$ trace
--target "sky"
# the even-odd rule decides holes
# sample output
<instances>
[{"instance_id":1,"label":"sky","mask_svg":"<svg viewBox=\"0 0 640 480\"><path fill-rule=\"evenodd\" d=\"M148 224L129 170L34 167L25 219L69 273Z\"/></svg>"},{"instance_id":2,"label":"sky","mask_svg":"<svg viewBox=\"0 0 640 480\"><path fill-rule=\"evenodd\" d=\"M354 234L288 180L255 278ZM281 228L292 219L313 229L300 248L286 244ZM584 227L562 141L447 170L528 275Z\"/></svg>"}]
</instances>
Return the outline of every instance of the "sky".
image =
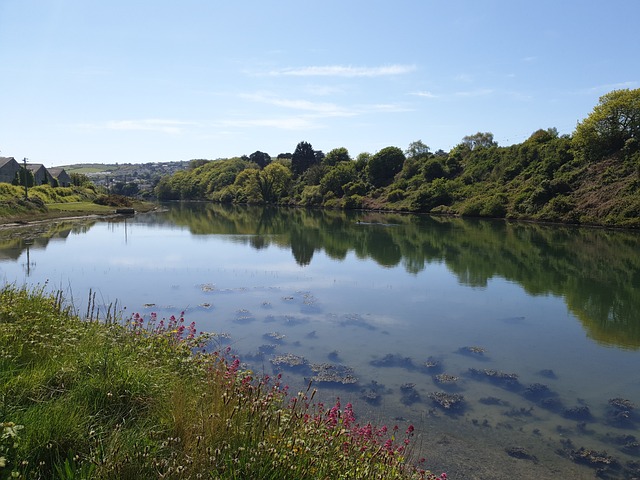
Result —
<instances>
[{"instance_id":1,"label":"sky","mask_svg":"<svg viewBox=\"0 0 640 480\"><path fill-rule=\"evenodd\" d=\"M572 134L578 122L587 117L603 94L619 88L640 89L640 0L393 0L235 0L0 0L0 154L52 166L86 163L137 163L226 158L262 151L272 156L293 151L302 140L325 152L345 146L352 157L393 145L403 150L419 139L433 150L449 151L467 135L490 131L501 147L525 141L537 129L556 127L561 134Z\"/></svg>"}]
</instances>

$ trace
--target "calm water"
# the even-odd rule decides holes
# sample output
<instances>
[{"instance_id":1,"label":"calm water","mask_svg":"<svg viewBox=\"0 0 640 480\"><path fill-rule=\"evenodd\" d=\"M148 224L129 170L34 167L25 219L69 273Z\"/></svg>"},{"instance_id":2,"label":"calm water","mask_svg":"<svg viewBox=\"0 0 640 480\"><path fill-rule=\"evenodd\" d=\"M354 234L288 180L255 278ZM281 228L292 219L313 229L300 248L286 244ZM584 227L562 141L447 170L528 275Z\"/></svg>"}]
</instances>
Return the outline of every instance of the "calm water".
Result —
<instances>
[{"instance_id":1,"label":"calm water","mask_svg":"<svg viewBox=\"0 0 640 480\"><path fill-rule=\"evenodd\" d=\"M168 316L185 311L187 321L196 321L200 330L230 334L229 344L254 371L278 372L272 361L288 353L302 356L311 364L343 365L352 369L356 384L315 383L323 400L353 401L360 419L404 427L412 422L419 432L414 448L434 471L448 471L451 478L594 478L597 470L570 459L581 447L613 457L618 466L604 469L606 478L628 478L640 459L640 237L638 233L358 212L352 213L234 207L205 204L173 204L166 211L113 221L62 223L39 227L39 231L0 232L0 279L10 283L44 284L65 291L80 313L85 311L90 288L103 311L116 302L126 315L136 312ZM295 368L280 367L292 389L302 389L314 372L309 367ZM461 395L464 400L458 409L442 409L430 397L435 391ZM628 415L608 404L615 397L639 405ZM453 384L440 384L435 376L442 373L459 377Z\"/></svg>"}]
</instances>

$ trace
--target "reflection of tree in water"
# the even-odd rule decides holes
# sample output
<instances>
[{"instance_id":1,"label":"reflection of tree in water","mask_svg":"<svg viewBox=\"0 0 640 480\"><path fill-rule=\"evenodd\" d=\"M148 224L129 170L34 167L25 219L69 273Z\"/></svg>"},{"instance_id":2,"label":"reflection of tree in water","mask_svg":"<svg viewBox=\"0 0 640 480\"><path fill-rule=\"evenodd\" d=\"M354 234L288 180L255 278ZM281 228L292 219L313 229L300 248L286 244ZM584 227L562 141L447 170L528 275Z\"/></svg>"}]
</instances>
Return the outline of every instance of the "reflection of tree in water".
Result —
<instances>
[{"instance_id":1,"label":"reflection of tree in water","mask_svg":"<svg viewBox=\"0 0 640 480\"><path fill-rule=\"evenodd\" d=\"M392 267L398 265L402 259L402 253L400 248L389 231L389 230L395 227L389 227L373 225L367 228L367 232L364 243L367 255L373 259L379 264L385 267Z\"/></svg>"},{"instance_id":2,"label":"reflection of tree in water","mask_svg":"<svg viewBox=\"0 0 640 480\"><path fill-rule=\"evenodd\" d=\"M303 266L309 265L316 251L324 250L332 258L342 260L351 250L359 258L370 258L386 268L402 264L409 273L417 274L433 262L443 262L462 284L474 287L486 287L492 278L499 277L519 284L529 295L556 295L564 298L568 307L581 321L591 337L601 343L640 349L640 254L640 238L636 232L630 232L481 220L365 212L351 212L228 206L213 204L200 204L191 214L187 205L169 214L176 223L188 226L195 233L247 234L247 243L263 249L272 243L290 248L297 263ZM262 234L261 241L248 235Z\"/></svg>"},{"instance_id":3,"label":"reflection of tree in water","mask_svg":"<svg viewBox=\"0 0 640 480\"><path fill-rule=\"evenodd\" d=\"M638 296L638 290L631 288L625 293L608 284L598 284L578 279L579 287L568 292L565 299L568 306L582 322L590 337L602 344L622 346L635 349L640 347L640 313L637 302L627 300L625 294ZM574 295L578 290L581 295Z\"/></svg>"}]
</instances>

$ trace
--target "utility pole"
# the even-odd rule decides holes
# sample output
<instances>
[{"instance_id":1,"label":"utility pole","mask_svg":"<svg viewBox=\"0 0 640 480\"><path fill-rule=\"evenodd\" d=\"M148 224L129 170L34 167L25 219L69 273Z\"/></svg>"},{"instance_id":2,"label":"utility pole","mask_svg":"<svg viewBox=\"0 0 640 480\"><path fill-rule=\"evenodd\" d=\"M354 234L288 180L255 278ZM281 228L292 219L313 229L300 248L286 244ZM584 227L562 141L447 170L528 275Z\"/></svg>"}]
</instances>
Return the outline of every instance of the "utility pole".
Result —
<instances>
[{"instance_id":1,"label":"utility pole","mask_svg":"<svg viewBox=\"0 0 640 480\"><path fill-rule=\"evenodd\" d=\"M28 188L27 161L27 157L23 158L24 168L24 177L25 199L28 199Z\"/></svg>"}]
</instances>

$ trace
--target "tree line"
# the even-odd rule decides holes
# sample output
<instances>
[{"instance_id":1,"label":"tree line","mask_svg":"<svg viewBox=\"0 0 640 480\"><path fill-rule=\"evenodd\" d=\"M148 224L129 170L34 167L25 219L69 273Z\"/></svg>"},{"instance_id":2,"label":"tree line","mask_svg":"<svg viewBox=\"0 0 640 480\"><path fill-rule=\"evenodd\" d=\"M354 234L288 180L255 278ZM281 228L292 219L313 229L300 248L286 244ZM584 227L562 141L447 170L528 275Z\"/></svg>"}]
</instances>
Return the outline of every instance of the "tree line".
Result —
<instances>
[{"instance_id":1,"label":"tree line","mask_svg":"<svg viewBox=\"0 0 640 480\"><path fill-rule=\"evenodd\" d=\"M640 90L614 90L603 96L588 117L579 123L572 135L559 135L556 128L539 129L522 143L504 147L498 145L491 132L480 132L463 137L458 145L448 152L438 150L434 152L421 140L414 141L404 150L395 146L388 146L373 154L364 151L354 158L345 147L337 147L325 154L306 141L299 142L293 153L285 153L273 158L265 152L257 151L247 156L216 160L192 160L188 169L162 178L154 190L159 200L206 200L225 203L266 204L347 209L375 209L501 218L510 218L635 227L640 225Z\"/></svg>"}]
</instances>

